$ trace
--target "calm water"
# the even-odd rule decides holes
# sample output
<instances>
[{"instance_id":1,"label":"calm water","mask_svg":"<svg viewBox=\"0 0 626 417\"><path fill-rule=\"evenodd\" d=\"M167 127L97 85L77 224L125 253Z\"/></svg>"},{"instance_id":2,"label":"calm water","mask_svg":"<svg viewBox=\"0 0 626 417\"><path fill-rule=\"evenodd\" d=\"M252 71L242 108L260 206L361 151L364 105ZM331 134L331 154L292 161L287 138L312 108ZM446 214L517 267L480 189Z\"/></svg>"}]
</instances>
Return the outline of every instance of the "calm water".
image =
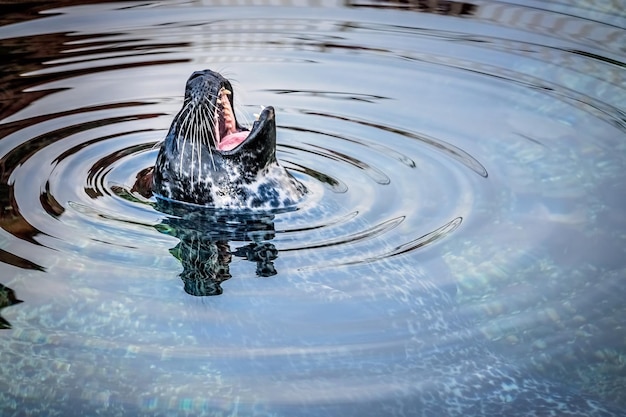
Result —
<instances>
[{"instance_id":1,"label":"calm water","mask_svg":"<svg viewBox=\"0 0 626 417\"><path fill-rule=\"evenodd\" d=\"M555 392L570 392L596 401L620 416L626 405L626 19L620 1L518 2L416 2L412 3L260 0L218 4L190 1L105 3L41 2L0 6L0 307L0 416L251 416L513 415L546 414L536 402L514 402L519 387L498 384L496 398L480 377L487 369L551 384ZM263 104L276 107L279 161L311 191L295 211L245 219L198 213L165 214L132 189L137 173L154 164L157 148L181 104L186 79L195 69L216 69L233 81L238 118L252 120ZM189 263L220 266L220 283L212 283L217 296L190 296ZM462 381L472 401L454 403L458 392L441 389L449 380ZM244 257L252 241L266 249L264 261ZM188 235L218 243L197 248Z\"/></svg>"}]
</instances>

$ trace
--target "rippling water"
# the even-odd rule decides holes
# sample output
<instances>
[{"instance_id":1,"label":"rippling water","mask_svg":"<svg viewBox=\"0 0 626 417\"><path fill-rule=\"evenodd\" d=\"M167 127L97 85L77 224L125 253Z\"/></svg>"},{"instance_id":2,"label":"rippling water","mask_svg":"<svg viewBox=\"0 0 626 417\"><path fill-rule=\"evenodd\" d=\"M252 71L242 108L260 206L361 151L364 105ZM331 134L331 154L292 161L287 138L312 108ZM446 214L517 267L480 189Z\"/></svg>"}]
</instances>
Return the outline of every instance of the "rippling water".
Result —
<instances>
[{"instance_id":1,"label":"rippling water","mask_svg":"<svg viewBox=\"0 0 626 417\"><path fill-rule=\"evenodd\" d=\"M520 388L502 378L495 398L480 380L493 369L595 400L618 415L625 409L626 371L626 227L626 17L619 1L521 2L312 2L304 1L232 5L189 1L103 3L66 1L0 5L0 202L0 346L0 415L54 415L157 416L246 415L525 415L545 412L538 403L514 399ZM311 191L296 210L246 219L191 213L166 214L133 188L137 174L154 164L158 147L181 104L186 78L204 67L220 71L234 83L238 118L251 121L262 105L274 105L278 118L278 160ZM189 261L221 267L213 298L189 295ZM190 230L216 244L200 251L186 237ZM455 402L460 392L446 390L451 381L466 381L465 402ZM261 261L248 254L255 243L270 251Z\"/></svg>"}]
</instances>

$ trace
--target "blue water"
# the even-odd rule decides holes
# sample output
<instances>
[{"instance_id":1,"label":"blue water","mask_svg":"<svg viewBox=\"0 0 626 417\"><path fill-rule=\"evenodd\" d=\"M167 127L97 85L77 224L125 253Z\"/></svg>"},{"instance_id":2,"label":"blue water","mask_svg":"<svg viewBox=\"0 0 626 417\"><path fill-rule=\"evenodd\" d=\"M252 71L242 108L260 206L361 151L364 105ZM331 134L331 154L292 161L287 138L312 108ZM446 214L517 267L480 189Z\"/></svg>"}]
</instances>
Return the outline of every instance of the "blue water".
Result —
<instances>
[{"instance_id":1,"label":"blue water","mask_svg":"<svg viewBox=\"0 0 626 417\"><path fill-rule=\"evenodd\" d=\"M626 415L626 255L626 16L619 2L571 1L559 3L532 1L506 2L261 2L238 4L184 1L111 3L58 1L0 6L0 312L0 416L63 416L434 415L549 415L539 402L493 396L479 377L496 371L548 384L557 393L592 400L616 415ZM243 124L268 104L276 107L278 159L310 191L295 211L265 215L254 228L239 229L240 217L199 220L190 213L176 219L133 190L137 174L154 164L159 144L181 106L186 78L204 67L219 71L233 82L237 115ZM194 296L185 290L185 255L206 256L200 263L222 262L227 268L217 296ZM255 239L276 249L272 274L259 273L259 263L241 256ZM195 251L187 238L189 231L221 241L215 252ZM442 389L452 380L466 387L472 399L455 404L458 392Z\"/></svg>"}]
</instances>

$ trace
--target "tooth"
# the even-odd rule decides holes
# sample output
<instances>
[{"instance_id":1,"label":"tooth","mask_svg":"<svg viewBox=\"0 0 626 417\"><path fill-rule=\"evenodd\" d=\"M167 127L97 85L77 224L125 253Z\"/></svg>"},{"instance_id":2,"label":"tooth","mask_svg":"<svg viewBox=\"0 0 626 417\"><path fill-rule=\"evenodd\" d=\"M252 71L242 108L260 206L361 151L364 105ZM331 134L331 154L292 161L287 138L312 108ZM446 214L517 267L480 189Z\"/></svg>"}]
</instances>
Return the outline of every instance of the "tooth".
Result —
<instances>
[{"instance_id":1,"label":"tooth","mask_svg":"<svg viewBox=\"0 0 626 417\"><path fill-rule=\"evenodd\" d=\"M260 117L260 113L253 113L254 117L255 117L255 121L258 121ZM261 113L265 108L265 106L261 105L260 107L261 109Z\"/></svg>"}]
</instances>

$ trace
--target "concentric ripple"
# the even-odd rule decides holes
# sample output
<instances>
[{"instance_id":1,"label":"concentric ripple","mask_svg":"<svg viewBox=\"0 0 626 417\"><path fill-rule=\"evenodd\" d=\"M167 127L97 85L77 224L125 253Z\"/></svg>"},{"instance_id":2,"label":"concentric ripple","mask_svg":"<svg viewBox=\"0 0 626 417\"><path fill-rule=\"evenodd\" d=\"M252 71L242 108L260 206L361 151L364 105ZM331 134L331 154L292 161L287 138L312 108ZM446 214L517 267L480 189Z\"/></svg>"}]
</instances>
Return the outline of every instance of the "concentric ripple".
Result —
<instances>
[{"instance_id":1,"label":"concentric ripple","mask_svg":"<svg viewBox=\"0 0 626 417\"><path fill-rule=\"evenodd\" d=\"M74 4L62 1L8 9L0 15L0 37L4 66L0 74L0 326L0 414L7 415L349 415L410 415L421 406L440 415L473 415L435 398L458 375L469 378L491 368L550 379L615 410L623 408L626 305L623 301L626 138L625 15L613 2L572 2L568 6L538 2L363 2L206 7L189 1ZM186 79L195 69L216 69L233 82L237 117L244 124L265 104L276 107L278 159L310 192L293 211L240 216L193 210L168 212L135 185L144 171L155 163L159 144L180 107ZM203 281L190 272L200 270L213 278Z\"/></svg>"}]
</instances>

